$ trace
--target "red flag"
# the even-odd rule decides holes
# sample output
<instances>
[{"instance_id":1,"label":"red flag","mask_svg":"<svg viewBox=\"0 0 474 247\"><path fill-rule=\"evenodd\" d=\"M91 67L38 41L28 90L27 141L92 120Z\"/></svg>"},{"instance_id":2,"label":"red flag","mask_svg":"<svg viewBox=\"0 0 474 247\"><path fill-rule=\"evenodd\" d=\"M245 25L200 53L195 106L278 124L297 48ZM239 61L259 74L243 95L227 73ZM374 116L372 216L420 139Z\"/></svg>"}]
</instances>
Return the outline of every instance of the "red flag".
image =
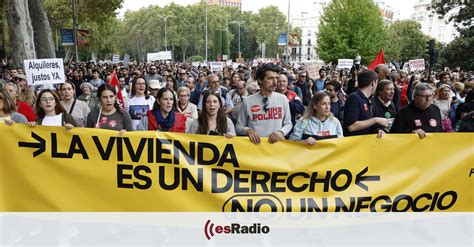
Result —
<instances>
[{"instance_id":1,"label":"red flag","mask_svg":"<svg viewBox=\"0 0 474 247\"><path fill-rule=\"evenodd\" d=\"M384 64L385 63L384 60L384 55L383 50L380 50L380 51L377 56L370 64L367 69L374 70L376 66L380 64Z\"/></svg>"},{"instance_id":2,"label":"red flag","mask_svg":"<svg viewBox=\"0 0 474 247\"><path fill-rule=\"evenodd\" d=\"M114 68L112 75L111 74L111 79L109 83L114 87L115 87L117 93L117 97L120 103L120 106L121 104L124 110L125 108L125 101L124 103L123 99L119 83L116 73L115 69Z\"/></svg>"}]
</instances>

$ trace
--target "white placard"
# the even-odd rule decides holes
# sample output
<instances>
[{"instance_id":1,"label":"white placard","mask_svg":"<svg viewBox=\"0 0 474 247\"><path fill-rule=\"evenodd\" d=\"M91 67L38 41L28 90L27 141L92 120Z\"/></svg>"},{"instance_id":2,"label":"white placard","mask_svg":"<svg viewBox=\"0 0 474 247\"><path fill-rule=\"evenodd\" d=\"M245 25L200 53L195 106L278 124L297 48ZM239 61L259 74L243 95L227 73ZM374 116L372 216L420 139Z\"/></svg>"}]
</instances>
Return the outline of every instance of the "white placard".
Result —
<instances>
[{"instance_id":1,"label":"white placard","mask_svg":"<svg viewBox=\"0 0 474 247\"><path fill-rule=\"evenodd\" d=\"M222 59L225 61L228 60L228 55L222 55Z\"/></svg>"},{"instance_id":2,"label":"white placard","mask_svg":"<svg viewBox=\"0 0 474 247\"><path fill-rule=\"evenodd\" d=\"M112 61L113 64L115 64L119 63L120 59L120 55L118 54L113 54Z\"/></svg>"},{"instance_id":3,"label":"white placard","mask_svg":"<svg viewBox=\"0 0 474 247\"><path fill-rule=\"evenodd\" d=\"M354 60L352 59L338 59L338 65L337 67L341 69L351 69L353 66Z\"/></svg>"},{"instance_id":4,"label":"white placard","mask_svg":"<svg viewBox=\"0 0 474 247\"><path fill-rule=\"evenodd\" d=\"M172 59L172 55L171 51L161 51L157 53L147 53L147 62L159 61L170 60Z\"/></svg>"},{"instance_id":5,"label":"white placard","mask_svg":"<svg viewBox=\"0 0 474 247\"><path fill-rule=\"evenodd\" d=\"M64 83L65 79L63 59L37 59L35 60L24 60L24 66L28 84L29 85L33 86L47 84L53 84Z\"/></svg>"},{"instance_id":6,"label":"white placard","mask_svg":"<svg viewBox=\"0 0 474 247\"><path fill-rule=\"evenodd\" d=\"M192 62L192 66L197 68L198 66L199 68L200 63L198 62Z\"/></svg>"},{"instance_id":7,"label":"white placard","mask_svg":"<svg viewBox=\"0 0 474 247\"><path fill-rule=\"evenodd\" d=\"M233 64L232 60L228 60L227 59L226 64L228 67L232 66L232 62Z\"/></svg>"},{"instance_id":8,"label":"white placard","mask_svg":"<svg viewBox=\"0 0 474 247\"><path fill-rule=\"evenodd\" d=\"M124 57L123 62L124 66L128 66L130 61L130 55L129 54L125 54Z\"/></svg>"},{"instance_id":9,"label":"white placard","mask_svg":"<svg viewBox=\"0 0 474 247\"><path fill-rule=\"evenodd\" d=\"M208 66L207 63L201 63L200 66L203 67L207 67Z\"/></svg>"},{"instance_id":10,"label":"white placard","mask_svg":"<svg viewBox=\"0 0 474 247\"><path fill-rule=\"evenodd\" d=\"M421 70L425 70L425 60L423 59L417 59L415 60L409 60L409 66L411 71L416 71L416 70L420 71Z\"/></svg>"},{"instance_id":11,"label":"white placard","mask_svg":"<svg viewBox=\"0 0 474 247\"><path fill-rule=\"evenodd\" d=\"M216 72L222 71L222 62L210 62L210 65L211 71Z\"/></svg>"}]
</instances>

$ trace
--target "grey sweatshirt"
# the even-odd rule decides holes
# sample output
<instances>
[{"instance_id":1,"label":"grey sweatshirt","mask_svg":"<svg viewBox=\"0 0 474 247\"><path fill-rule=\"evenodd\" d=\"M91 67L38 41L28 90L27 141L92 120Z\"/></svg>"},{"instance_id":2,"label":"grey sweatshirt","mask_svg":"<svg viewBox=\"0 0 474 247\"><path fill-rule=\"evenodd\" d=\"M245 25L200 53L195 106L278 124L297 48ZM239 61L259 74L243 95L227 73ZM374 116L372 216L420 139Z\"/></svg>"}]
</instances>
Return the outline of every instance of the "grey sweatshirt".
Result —
<instances>
[{"instance_id":1,"label":"grey sweatshirt","mask_svg":"<svg viewBox=\"0 0 474 247\"><path fill-rule=\"evenodd\" d=\"M253 129L262 137L268 137L275 131L281 131L286 136L291 131L292 127L291 116L290 114L289 103L285 95L273 92L268 98L268 108L266 113L264 110L264 98L260 93L249 96L243 100L241 111L238 116L238 120L236 124L236 131L238 135L247 135L247 129Z\"/></svg>"}]
</instances>

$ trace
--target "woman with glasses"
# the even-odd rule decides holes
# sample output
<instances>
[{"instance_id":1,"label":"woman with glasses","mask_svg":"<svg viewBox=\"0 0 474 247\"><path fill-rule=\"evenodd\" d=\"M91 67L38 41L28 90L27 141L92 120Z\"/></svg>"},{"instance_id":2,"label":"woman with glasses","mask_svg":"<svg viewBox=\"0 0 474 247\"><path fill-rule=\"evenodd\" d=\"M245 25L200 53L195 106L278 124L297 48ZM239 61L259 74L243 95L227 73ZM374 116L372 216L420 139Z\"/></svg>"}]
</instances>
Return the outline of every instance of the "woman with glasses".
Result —
<instances>
[{"instance_id":1,"label":"woman with glasses","mask_svg":"<svg viewBox=\"0 0 474 247\"><path fill-rule=\"evenodd\" d=\"M198 115L197 106L190 102L189 101L190 95L190 91L188 87L180 87L178 90L177 94L178 96L177 107L176 107L178 111L188 119L197 119Z\"/></svg>"},{"instance_id":2,"label":"woman with glasses","mask_svg":"<svg viewBox=\"0 0 474 247\"><path fill-rule=\"evenodd\" d=\"M148 94L147 86L145 78L142 76L138 76L133 79L132 87L129 98L127 104L128 111L131 117L132 121L132 126L133 130L136 130L139 123L147 114L148 111L152 109L155 101L154 97Z\"/></svg>"},{"instance_id":3,"label":"woman with glasses","mask_svg":"<svg viewBox=\"0 0 474 247\"><path fill-rule=\"evenodd\" d=\"M292 133L289 138L291 140L299 141L306 144L313 145L319 140L344 137L342 127L338 119L333 116L330 110L331 102L329 95L324 92L317 92L311 99L310 103L306 109L303 118L297 121Z\"/></svg>"},{"instance_id":4,"label":"woman with glasses","mask_svg":"<svg viewBox=\"0 0 474 247\"><path fill-rule=\"evenodd\" d=\"M5 90L6 89L10 96L13 100L17 108L17 112L23 115L27 118L28 121L36 121L37 117L35 113L33 108L28 104L20 100L20 90L18 85L11 82L9 82L4 85Z\"/></svg>"},{"instance_id":5,"label":"woman with glasses","mask_svg":"<svg viewBox=\"0 0 474 247\"><path fill-rule=\"evenodd\" d=\"M74 127L78 126L73 117L68 113L64 109L60 103L59 97L54 91L49 89L46 89L41 91L38 95L36 103L36 113L38 117L37 122L29 122L29 125L33 127L37 125L50 126L64 126L68 130Z\"/></svg>"},{"instance_id":6,"label":"woman with glasses","mask_svg":"<svg viewBox=\"0 0 474 247\"><path fill-rule=\"evenodd\" d=\"M225 136L229 138L236 135L235 128L233 123L230 119L226 117L220 95L218 92L209 90L204 93L203 98L203 110L200 114L198 119L193 122L190 127L188 133L194 134L213 135Z\"/></svg>"},{"instance_id":7,"label":"woman with glasses","mask_svg":"<svg viewBox=\"0 0 474 247\"><path fill-rule=\"evenodd\" d=\"M4 88L0 90L0 123L4 123L8 125L12 125L15 123L26 123L27 121L26 117L16 111L16 105L14 101L10 96L6 89Z\"/></svg>"},{"instance_id":8,"label":"woman with glasses","mask_svg":"<svg viewBox=\"0 0 474 247\"><path fill-rule=\"evenodd\" d=\"M87 120L87 127L92 128L96 128L112 130L117 130L123 133L127 131L132 131L132 123L130 115L127 111L119 107L116 96L116 91L114 87L109 84L103 84L98 88L97 95L100 101L100 107L97 109L93 109L89 114Z\"/></svg>"},{"instance_id":9,"label":"woman with glasses","mask_svg":"<svg viewBox=\"0 0 474 247\"><path fill-rule=\"evenodd\" d=\"M146 115L140 121L137 127L137 130L149 130L171 132L179 132L184 133L186 129L186 117L179 112L175 112L173 108L174 98L173 92L168 88L163 88L158 91L157 98L153 110L148 111Z\"/></svg>"}]
</instances>

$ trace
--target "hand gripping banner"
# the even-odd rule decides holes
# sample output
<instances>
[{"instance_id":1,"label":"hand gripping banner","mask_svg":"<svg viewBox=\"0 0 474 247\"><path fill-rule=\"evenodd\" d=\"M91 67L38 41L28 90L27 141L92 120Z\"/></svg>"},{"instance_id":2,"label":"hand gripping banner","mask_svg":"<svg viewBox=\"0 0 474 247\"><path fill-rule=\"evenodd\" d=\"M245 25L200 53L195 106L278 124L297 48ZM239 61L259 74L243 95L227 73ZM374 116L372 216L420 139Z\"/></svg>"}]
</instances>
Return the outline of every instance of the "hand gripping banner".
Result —
<instances>
[{"instance_id":1,"label":"hand gripping banner","mask_svg":"<svg viewBox=\"0 0 474 247\"><path fill-rule=\"evenodd\" d=\"M245 137L228 138L212 136L151 132L129 132L121 136L115 131L79 128L67 132L64 128L38 126L33 128L19 124L12 126L0 125L1 140L0 145L0 212L222 212L446 212L474 212L474 170L473 133L430 134L421 141L416 134L398 135L389 134L378 140L374 135L344 138L321 141L312 146L288 141L268 144L266 138L260 145L254 145Z\"/></svg>"}]
</instances>

